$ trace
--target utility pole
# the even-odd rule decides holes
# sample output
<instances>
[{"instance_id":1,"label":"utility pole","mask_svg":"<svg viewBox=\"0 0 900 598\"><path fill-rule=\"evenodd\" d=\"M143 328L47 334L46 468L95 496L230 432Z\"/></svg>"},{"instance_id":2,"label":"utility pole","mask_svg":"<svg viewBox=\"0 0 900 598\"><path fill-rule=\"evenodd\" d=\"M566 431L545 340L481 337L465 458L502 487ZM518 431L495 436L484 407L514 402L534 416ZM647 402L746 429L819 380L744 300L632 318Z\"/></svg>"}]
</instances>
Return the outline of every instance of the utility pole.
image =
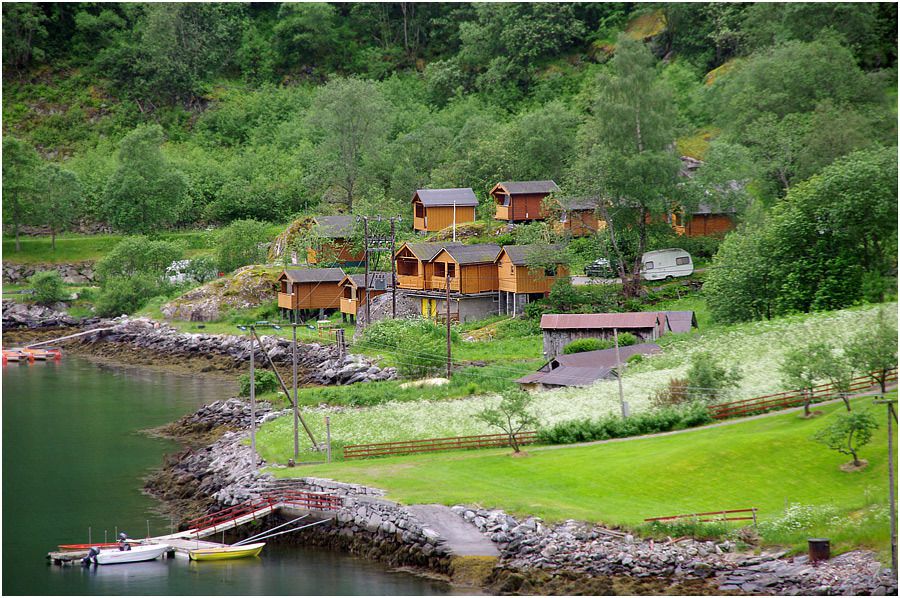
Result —
<instances>
[{"instance_id":1,"label":"utility pole","mask_svg":"<svg viewBox=\"0 0 900 598\"><path fill-rule=\"evenodd\" d=\"M365 269L364 280L366 327L367 327L371 324L368 298L369 294L369 246L368 223L368 217L364 216L363 218L364 230L364 237Z\"/></svg>"},{"instance_id":2,"label":"utility pole","mask_svg":"<svg viewBox=\"0 0 900 598\"><path fill-rule=\"evenodd\" d=\"M252 452L256 453L256 425L255 402L255 332L252 326L250 328L250 379L250 407L251 429L251 448Z\"/></svg>"},{"instance_id":3,"label":"utility pole","mask_svg":"<svg viewBox=\"0 0 900 598\"><path fill-rule=\"evenodd\" d=\"M391 272L392 311L392 318L396 320L396 265L394 257L396 249L395 246L395 218L391 217L390 222L391 248L390 252Z\"/></svg>"},{"instance_id":4,"label":"utility pole","mask_svg":"<svg viewBox=\"0 0 900 598\"><path fill-rule=\"evenodd\" d=\"M446 282L446 338L447 360L447 379L449 380L451 376L451 368L452 364L451 351L451 342L450 301L450 285L451 279L449 273L449 265L447 265Z\"/></svg>"},{"instance_id":5,"label":"utility pole","mask_svg":"<svg viewBox=\"0 0 900 598\"><path fill-rule=\"evenodd\" d=\"M292 383L293 389L293 430L294 452L294 458L295 462L299 460L299 418L298 395L298 372L297 349L297 323L292 324L292 338L293 342L292 355L292 361L293 379Z\"/></svg>"},{"instance_id":6,"label":"utility pole","mask_svg":"<svg viewBox=\"0 0 900 598\"><path fill-rule=\"evenodd\" d=\"M894 409L894 401L881 399L874 401L877 404L886 404L887 408L887 429L888 451L889 496L890 510L891 557L891 564L892 572L896 574L898 565L897 544L897 521L896 498L896 490L894 474L893 423L897 422L897 414Z\"/></svg>"},{"instance_id":7,"label":"utility pole","mask_svg":"<svg viewBox=\"0 0 900 598\"><path fill-rule=\"evenodd\" d=\"M627 408L624 399L623 387L621 378L622 374L622 366L618 338L617 328L614 328L614 333L616 356L617 368L616 366L617 373L618 387L622 417L627 419Z\"/></svg>"}]
</instances>

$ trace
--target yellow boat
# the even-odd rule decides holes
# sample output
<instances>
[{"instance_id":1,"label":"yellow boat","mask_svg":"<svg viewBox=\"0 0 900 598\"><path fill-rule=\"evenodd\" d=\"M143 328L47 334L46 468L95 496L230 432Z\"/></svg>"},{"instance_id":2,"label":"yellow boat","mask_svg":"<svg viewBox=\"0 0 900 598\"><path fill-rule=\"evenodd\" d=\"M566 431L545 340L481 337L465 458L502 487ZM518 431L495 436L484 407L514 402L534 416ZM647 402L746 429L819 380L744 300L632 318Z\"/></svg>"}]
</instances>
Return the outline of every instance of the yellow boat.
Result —
<instances>
[{"instance_id":1,"label":"yellow boat","mask_svg":"<svg viewBox=\"0 0 900 598\"><path fill-rule=\"evenodd\" d=\"M250 544L237 546L226 546L210 548L202 548L190 550L189 555L191 560L204 561L235 559L258 556L265 544L264 542Z\"/></svg>"}]
</instances>

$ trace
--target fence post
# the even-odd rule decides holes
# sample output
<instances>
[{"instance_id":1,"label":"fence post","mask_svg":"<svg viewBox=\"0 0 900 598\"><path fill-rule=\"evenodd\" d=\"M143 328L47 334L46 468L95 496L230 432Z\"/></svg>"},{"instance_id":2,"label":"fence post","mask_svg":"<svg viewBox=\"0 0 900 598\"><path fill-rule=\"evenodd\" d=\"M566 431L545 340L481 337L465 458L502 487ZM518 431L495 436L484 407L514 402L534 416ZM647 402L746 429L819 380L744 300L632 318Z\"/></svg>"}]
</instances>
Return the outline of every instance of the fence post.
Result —
<instances>
[{"instance_id":1,"label":"fence post","mask_svg":"<svg viewBox=\"0 0 900 598\"><path fill-rule=\"evenodd\" d=\"M754 528L757 528L757 509L752 507L752 511L753 523Z\"/></svg>"}]
</instances>

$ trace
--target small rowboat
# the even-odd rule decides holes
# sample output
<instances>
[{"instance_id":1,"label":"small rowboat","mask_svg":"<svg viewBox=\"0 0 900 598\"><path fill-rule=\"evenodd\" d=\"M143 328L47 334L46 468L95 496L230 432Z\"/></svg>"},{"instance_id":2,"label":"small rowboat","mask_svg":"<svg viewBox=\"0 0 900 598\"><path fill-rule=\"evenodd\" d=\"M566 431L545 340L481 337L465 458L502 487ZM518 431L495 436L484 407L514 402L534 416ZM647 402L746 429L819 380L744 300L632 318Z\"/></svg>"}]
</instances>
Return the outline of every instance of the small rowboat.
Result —
<instances>
[{"instance_id":1,"label":"small rowboat","mask_svg":"<svg viewBox=\"0 0 900 598\"><path fill-rule=\"evenodd\" d=\"M21 350L17 349L3 349L2 354L5 361L21 361L32 360L33 356Z\"/></svg>"},{"instance_id":2,"label":"small rowboat","mask_svg":"<svg viewBox=\"0 0 900 598\"><path fill-rule=\"evenodd\" d=\"M114 549L100 550L98 554L86 558L91 558L94 563L102 565L140 562L153 560L159 557L166 552L171 550L171 546L164 544L153 544L151 545L140 545L132 547L131 550L122 550Z\"/></svg>"},{"instance_id":3,"label":"small rowboat","mask_svg":"<svg viewBox=\"0 0 900 598\"><path fill-rule=\"evenodd\" d=\"M189 551L190 559L198 561L206 561L236 559L258 556L266 542L260 542L246 545L195 549Z\"/></svg>"}]
</instances>

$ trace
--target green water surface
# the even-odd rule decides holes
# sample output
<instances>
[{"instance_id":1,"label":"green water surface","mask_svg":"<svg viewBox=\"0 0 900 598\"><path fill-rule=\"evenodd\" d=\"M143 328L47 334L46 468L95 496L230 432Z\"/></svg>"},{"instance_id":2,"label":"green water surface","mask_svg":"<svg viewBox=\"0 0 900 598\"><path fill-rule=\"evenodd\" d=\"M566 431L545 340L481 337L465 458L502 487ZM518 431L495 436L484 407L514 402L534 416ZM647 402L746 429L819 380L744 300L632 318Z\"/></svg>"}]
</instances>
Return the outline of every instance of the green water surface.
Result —
<instances>
[{"instance_id":1,"label":"green water surface","mask_svg":"<svg viewBox=\"0 0 900 598\"><path fill-rule=\"evenodd\" d=\"M62 568L48 565L44 555L61 543L81 543L96 542L114 538L115 529L127 531L132 538L146 536L149 521L151 535L169 533L170 521L154 512L157 502L140 491L147 472L162 463L163 454L179 449L175 443L153 438L139 432L171 421L207 402L227 396L235 389L211 379L103 366L67 355L61 362L4 365L2 375L2 593L6 595L90 594L187 595L266 595L443 594L453 591L447 585L400 572L389 571L377 564L335 552L283 546L267 546L261 558L227 562L193 563L180 558L125 565Z\"/></svg>"}]
</instances>

